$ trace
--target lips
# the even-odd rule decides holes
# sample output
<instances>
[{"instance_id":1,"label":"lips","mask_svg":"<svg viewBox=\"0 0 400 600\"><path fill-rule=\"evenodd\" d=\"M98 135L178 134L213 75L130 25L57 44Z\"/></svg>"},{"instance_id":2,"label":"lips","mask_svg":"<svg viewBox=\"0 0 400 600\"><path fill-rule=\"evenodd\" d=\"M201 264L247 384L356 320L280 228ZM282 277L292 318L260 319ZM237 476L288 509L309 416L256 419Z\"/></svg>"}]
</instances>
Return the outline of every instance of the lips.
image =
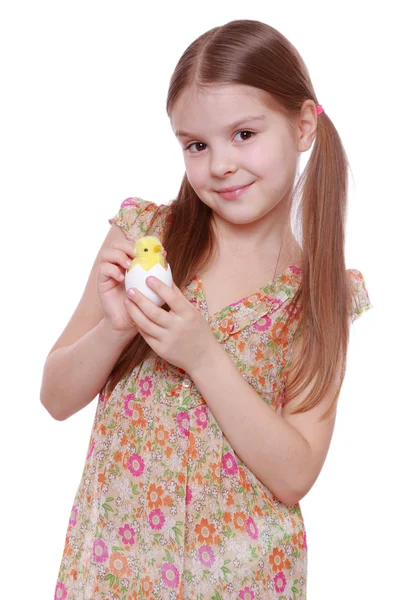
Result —
<instances>
[{"instance_id":1,"label":"lips","mask_svg":"<svg viewBox=\"0 0 400 600\"><path fill-rule=\"evenodd\" d=\"M220 196L226 200L234 200L236 199L247 191L247 190L254 182L251 183L244 186L233 186L229 188L225 188L225 190L230 190L228 191L221 190L218 192Z\"/></svg>"},{"instance_id":2,"label":"lips","mask_svg":"<svg viewBox=\"0 0 400 600\"><path fill-rule=\"evenodd\" d=\"M245 185L241 185L224 188L220 190L218 190L219 193L232 192L247 186L252 185L250 184L243 184Z\"/></svg>"}]
</instances>

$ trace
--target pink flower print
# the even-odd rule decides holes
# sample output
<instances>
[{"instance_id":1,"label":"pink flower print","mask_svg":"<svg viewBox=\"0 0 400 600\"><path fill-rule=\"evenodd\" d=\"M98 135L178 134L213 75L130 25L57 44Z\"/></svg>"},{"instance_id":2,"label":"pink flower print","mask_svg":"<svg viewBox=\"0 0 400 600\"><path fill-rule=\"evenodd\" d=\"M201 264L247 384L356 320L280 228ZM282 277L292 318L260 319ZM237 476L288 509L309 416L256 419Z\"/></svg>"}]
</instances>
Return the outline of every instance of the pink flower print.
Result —
<instances>
[{"instance_id":1,"label":"pink flower print","mask_svg":"<svg viewBox=\"0 0 400 600\"><path fill-rule=\"evenodd\" d=\"M258 331L266 331L270 328L272 321L267 315L264 315L260 320L253 324L253 328L257 330Z\"/></svg>"},{"instance_id":2,"label":"pink flower print","mask_svg":"<svg viewBox=\"0 0 400 600\"><path fill-rule=\"evenodd\" d=\"M161 571L163 580L166 585L171 588L177 588L179 583L179 573L176 567L170 562L167 562L162 565Z\"/></svg>"},{"instance_id":3,"label":"pink flower print","mask_svg":"<svg viewBox=\"0 0 400 600\"><path fill-rule=\"evenodd\" d=\"M133 528L128 524L125 524L124 527L120 527L118 530L119 535L122 537L122 542L126 545L133 545L135 542L135 532Z\"/></svg>"},{"instance_id":4,"label":"pink flower print","mask_svg":"<svg viewBox=\"0 0 400 600\"><path fill-rule=\"evenodd\" d=\"M93 561L97 563L102 563L106 562L109 556L109 555L106 544L102 540L97 538L94 542L93 545Z\"/></svg>"},{"instance_id":5,"label":"pink flower print","mask_svg":"<svg viewBox=\"0 0 400 600\"><path fill-rule=\"evenodd\" d=\"M302 270L301 268L294 265L293 265L289 267L290 271L296 275L296 276L300 275L300 274Z\"/></svg>"},{"instance_id":6,"label":"pink flower print","mask_svg":"<svg viewBox=\"0 0 400 600\"><path fill-rule=\"evenodd\" d=\"M69 525L74 526L76 525L77 517L78 513L78 509L76 505L73 505L72 510L71 508L71 513L69 521Z\"/></svg>"},{"instance_id":7,"label":"pink flower print","mask_svg":"<svg viewBox=\"0 0 400 600\"><path fill-rule=\"evenodd\" d=\"M223 468L226 474L229 475L233 475L237 473L238 471L238 466L236 460L234 456L231 452L227 452L222 458L222 462Z\"/></svg>"},{"instance_id":8,"label":"pink flower print","mask_svg":"<svg viewBox=\"0 0 400 600\"><path fill-rule=\"evenodd\" d=\"M202 545L198 550L198 557L201 563L204 567L209 568L214 564L215 560L215 555L211 546L207 545Z\"/></svg>"},{"instance_id":9,"label":"pink flower print","mask_svg":"<svg viewBox=\"0 0 400 600\"><path fill-rule=\"evenodd\" d=\"M280 572L275 575L274 579L275 591L279 593L284 591L286 587L287 581L283 572Z\"/></svg>"},{"instance_id":10,"label":"pink flower print","mask_svg":"<svg viewBox=\"0 0 400 600\"><path fill-rule=\"evenodd\" d=\"M150 377L148 376L145 377L139 381L139 384L142 394L147 397L150 396L152 387L153 387L153 384Z\"/></svg>"},{"instance_id":11,"label":"pink flower print","mask_svg":"<svg viewBox=\"0 0 400 600\"><path fill-rule=\"evenodd\" d=\"M105 396L104 392L100 394L99 398L99 402L103 403L105 398Z\"/></svg>"},{"instance_id":12,"label":"pink flower print","mask_svg":"<svg viewBox=\"0 0 400 600\"><path fill-rule=\"evenodd\" d=\"M129 206L135 206L137 205L137 201L135 198L129 197L122 202L121 207L122 208Z\"/></svg>"},{"instance_id":13,"label":"pink flower print","mask_svg":"<svg viewBox=\"0 0 400 600\"><path fill-rule=\"evenodd\" d=\"M231 307L239 305L245 298L246 297L242 298L236 302L229 305L229 306L233 306Z\"/></svg>"},{"instance_id":14,"label":"pink flower print","mask_svg":"<svg viewBox=\"0 0 400 600\"><path fill-rule=\"evenodd\" d=\"M193 495L191 489L187 484L186 487L186 497L185 502L187 506L191 501L193 497Z\"/></svg>"},{"instance_id":15,"label":"pink flower print","mask_svg":"<svg viewBox=\"0 0 400 600\"><path fill-rule=\"evenodd\" d=\"M161 530L164 525L166 519L162 511L158 508L152 510L149 515L149 521L150 525L153 530Z\"/></svg>"},{"instance_id":16,"label":"pink flower print","mask_svg":"<svg viewBox=\"0 0 400 600\"><path fill-rule=\"evenodd\" d=\"M247 521L246 522L246 529L249 536L253 539L258 539L258 529L252 517L248 517Z\"/></svg>"},{"instance_id":17,"label":"pink flower print","mask_svg":"<svg viewBox=\"0 0 400 600\"><path fill-rule=\"evenodd\" d=\"M131 403L133 404L135 400L135 395L131 393L127 394L124 398L124 406L125 414L130 417L132 416L133 410Z\"/></svg>"},{"instance_id":18,"label":"pink flower print","mask_svg":"<svg viewBox=\"0 0 400 600\"><path fill-rule=\"evenodd\" d=\"M54 596L54 600L65 600L67 597L67 588L64 583L60 582L57 582L56 588Z\"/></svg>"},{"instance_id":19,"label":"pink flower print","mask_svg":"<svg viewBox=\"0 0 400 600\"><path fill-rule=\"evenodd\" d=\"M92 456L95 445L95 441L93 440L92 440L89 452L86 458L88 459Z\"/></svg>"},{"instance_id":20,"label":"pink flower print","mask_svg":"<svg viewBox=\"0 0 400 600\"><path fill-rule=\"evenodd\" d=\"M132 474L133 475L137 477L141 475L142 475L145 466L144 462L142 458L139 454L135 453L132 453L128 460L128 468L129 470Z\"/></svg>"},{"instance_id":21,"label":"pink flower print","mask_svg":"<svg viewBox=\"0 0 400 600\"><path fill-rule=\"evenodd\" d=\"M274 297L271 297L267 296L266 300L273 305L273 308L274 310L279 307L283 304L283 301L278 298Z\"/></svg>"},{"instance_id":22,"label":"pink flower print","mask_svg":"<svg viewBox=\"0 0 400 600\"><path fill-rule=\"evenodd\" d=\"M194 412L194 413L196 417L196 425L204 429L206 428L208 421L208 416L206 408L203 406L204 407L197 408Z\"/></svg>"},{"instance_id":23,"label":"pink flower print","mask_svg":"<svg viewBox=\"0 0 400 600\"><path fill-rule=\"evenodd\" d=\"M249 586L247 586L242 590L240 591L238 596L240 600L254 600L255 596L255 593L251 590Z\"/></svg>"},{"instance_id":24,"label":"pink flower print","mask_svg":"<svg viewBox=\"0 0 400 600\"><path fill-rule=\"evenodd\" d=\"M181 433L187 437L189 436L189 426L190 420L189 415L188 413L184 411L180 411L177 417L178 425L178 427Z\"/></svg>"},{"instance_id":25,"label":"pink flower print","mask_svg":"<svg viewBox=\"0 0 400 600\"><path fill-rule=\"evenodd\" d=\"M304 531L304 546L306 550L308 549L307 544L306 538L307 536L306 531Z\"/></svg>"}]
</instances>

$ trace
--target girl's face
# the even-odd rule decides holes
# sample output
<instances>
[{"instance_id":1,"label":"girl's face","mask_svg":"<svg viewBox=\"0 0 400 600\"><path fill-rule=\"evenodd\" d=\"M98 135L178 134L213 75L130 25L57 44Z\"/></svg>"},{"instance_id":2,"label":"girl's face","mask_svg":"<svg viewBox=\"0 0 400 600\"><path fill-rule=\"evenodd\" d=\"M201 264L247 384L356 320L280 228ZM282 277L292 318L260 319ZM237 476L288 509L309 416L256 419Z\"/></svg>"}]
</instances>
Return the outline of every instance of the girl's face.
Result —
<instances>
[{"instance_id":1,"label":"girl's face","mask_svg":"<svg viewBox=\"0 0 400 600\"><path fill-rule=\"evenodd\" d=\"M214 218L227 224L242 225L254 223L264 220L267 230L275 222L282 224L282 216L292 191L299 155L299 150L297 129L291 129L284 116L266 106L261 90L240 84L186 92L176 102L171 114L171 125L183 149L187 178L200 199L214 211ZM218 191L231 186L243 186L253 184L238 197L232 200L224 199Z\"/></svg>"}]
</instances>

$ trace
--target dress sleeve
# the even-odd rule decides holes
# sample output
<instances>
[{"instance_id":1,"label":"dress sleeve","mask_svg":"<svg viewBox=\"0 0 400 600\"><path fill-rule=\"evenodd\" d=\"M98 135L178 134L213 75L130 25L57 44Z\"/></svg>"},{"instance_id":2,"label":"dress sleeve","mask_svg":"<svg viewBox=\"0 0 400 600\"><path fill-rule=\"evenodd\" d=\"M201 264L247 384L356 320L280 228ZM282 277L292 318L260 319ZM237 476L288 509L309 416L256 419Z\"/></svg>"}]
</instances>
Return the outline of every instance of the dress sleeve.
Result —
<instances>
[{"instance_id":1,"label":"dress sleeve","mask_svg":"<svg viewBox=\"0 0 400 600\"><path fill-rule=\"evenodd\" d=\"M348 269L348 273L350 281L353 297L351 321L352 322L356 321L360 316L373 307L370 300L363 274L358 269Z\"/></svg>"},{"instance_id":2,"label":"dress sleeve","mask_svg":"<svg viewBox=\"0 0 400 600\"><path fill-rule=\"evenodd\" d=\"M122 229L129 240L134 241L140 237L146 235L152 217L154 213L158 208L158 205L152 202L136 197L130 197L123 201L116 215L108 220L110 224L114 223Z\"/></svg>"}]
</instances>

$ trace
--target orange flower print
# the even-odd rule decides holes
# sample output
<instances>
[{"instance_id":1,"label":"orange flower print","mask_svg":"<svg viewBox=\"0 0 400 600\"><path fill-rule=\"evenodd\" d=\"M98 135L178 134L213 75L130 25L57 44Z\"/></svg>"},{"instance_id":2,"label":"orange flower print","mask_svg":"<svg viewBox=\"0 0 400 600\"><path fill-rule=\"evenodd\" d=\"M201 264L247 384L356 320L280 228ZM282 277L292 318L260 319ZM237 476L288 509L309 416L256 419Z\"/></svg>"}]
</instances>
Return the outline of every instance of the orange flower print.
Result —
<instances>
[{"instance_id":1,"label":"orange flower print","mask_svg":"<svg viewBox=\"0 0 400 600\"><path fill-rule=\"evenodd\" d=\"M220 481L221 475L221 467L219 463L217 462L215 463L211 463L210 465L212 477L213 481L218 482Z\"/></svg>"},{"instance_id":2,"label":"orange flower print","mask_svg":"<svg viewBox=\"0 0 400 600\"><path fill-rule=\"evenodd\" d=\"M195 525L195 531L198 535L198 541L201 543L212 544L214 543L213 539L213 535L214 535L216 531L215 526L211 523L205 518L202 518L199 524Z\"/></svg>"},{"instance_id":3,"label":"orange flower print","mask_svg":"<svg viewBox=\"0 0 400 600\"><path fill-rule=\"evenodd\" d=\"M269 555L269 561L275 573L282 571L284 568L289 569L290 567L290 563L288 559L284 560L284 554L283 550L279 550L276 546L273 550L272 554Z\"/></svg>"},{"instance_id":4,"label":"orange flower print","mask_svg":"<svg viewBox=\"0 0 400 600\"><path fill-rule=\"evenodd\" d=\"M243 512L235 512L234 515L234 524L237 529L242 532L246 531L246 524L247 518L245 513Z\"/></svg>"},{"instance_id":5,"label":"orange flower print","mask_svg":"<svg viewBox=\"0 0 400 600\"><path fill-rule=\"evenodd\" d=\"M164 491L162 487L155 484L151 482L149 489L147 493L147 497L149 508L153 509L154 508L159 508L162 504L162 496L164 495Z\"/></svg>"},{"instance_id":6,"label":"orange flower print","mask_svg":"<svg viewBox=\"0 0 400 600\"><path fill-rule=\"evenodd\" d=\"M169 436L169 434L165 427L162 424L157 427L156 426L155 435L156 439L158 443L162 446L164 446Z\"/></svg>"},{"instance_id":7,"label":"orange flower print","mask_svg":"<svg viewBox=\"0 0 400 600\"><path fill-rule=\"evenodd\" d=\"M132 569L128 566L128 562L126 556L120 552L116 552L111 555L109 563L111 573L119 577L125 576L130 577L132 574Z\"/></svg>"},{"instance_id":8,"label":"orange flower print","mask_svg":"<svg viewBox=\"0 0 400 600\"><path fill-rule=\"evenodd\" d=\"M306 535L306 531L300 531L299 533L294 535L293 538L293 542L299 546L300 548L304 548L307 549Z\"/></svg>"},{"instance_id":9,"label":"orange flower print","mask_svg":"<svg viewBox=\"0 0 400 600\"><path fill-rule=\"evenodd\" d=\"M231 332L232 324L229 319L225 318L218 322L218 327L219 331L223 334Z\"/></svg>"},{"instance_id":10,"label":"orange flower print","mask_svg":"<svg viewBox=\"0 0 400 600\"><path fill-rule=\"evenodd\" d=\"M271 327L271 336L274 342L275 343L283 346L287 345L287 338L288 334L287 329L287 323L283 320L277 320L275 324Z\"/></svg>"},{"instance_id":11,"label":"orange flower print","mask_svg":"<svg viewBox=\"0 0 400 600\"><path fill-rule=\"evenodd\" d=\"M149 597L153 587L153 585L149 576L146 576L142 581L141 586L142 584L142 593L147 597Z\"/></svg>"}]
</instances>

